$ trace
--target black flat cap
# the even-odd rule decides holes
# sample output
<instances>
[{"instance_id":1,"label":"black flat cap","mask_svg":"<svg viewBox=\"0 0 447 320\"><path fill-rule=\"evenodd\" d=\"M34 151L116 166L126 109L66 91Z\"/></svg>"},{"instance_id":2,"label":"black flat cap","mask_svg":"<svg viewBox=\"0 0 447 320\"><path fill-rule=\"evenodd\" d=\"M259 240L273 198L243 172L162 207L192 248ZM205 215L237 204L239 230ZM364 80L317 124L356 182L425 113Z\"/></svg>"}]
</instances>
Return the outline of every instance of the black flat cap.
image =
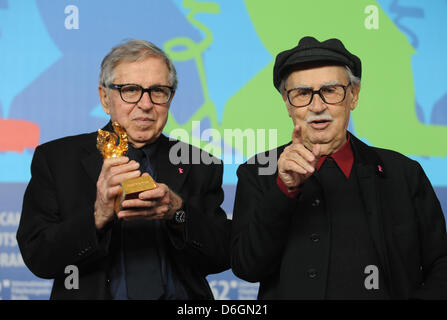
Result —
<instances>
[{"instance_id":1,"label":"black flat cap","mask_svg":"<svg viewBox=\"0 0 447 320\"><path fill-rule=\"evenodd\" d=\"M277 55L273 71L273 79L274 85L279 92L280 89L281 80L293 71L310 65L313 63L325 63L348 66L356 77L361 78L361 62L359 58L348 51L340 40L334 38L321 42L314 38L308 36L302 38L296 47L282 52Z\"/></svg>"}]
</instances>

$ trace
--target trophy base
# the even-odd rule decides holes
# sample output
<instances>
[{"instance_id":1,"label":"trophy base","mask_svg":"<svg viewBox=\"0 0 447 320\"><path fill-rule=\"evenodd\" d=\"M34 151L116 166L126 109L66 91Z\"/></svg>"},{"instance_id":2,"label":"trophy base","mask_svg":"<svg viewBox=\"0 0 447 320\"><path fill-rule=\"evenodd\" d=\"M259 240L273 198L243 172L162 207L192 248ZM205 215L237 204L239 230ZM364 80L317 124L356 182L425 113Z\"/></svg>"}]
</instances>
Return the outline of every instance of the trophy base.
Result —
<instances>
[{"instance_id":1,"label":"trophy base","mask_svg":"<svg viewBox=\"0 0 447 320\"><path fill-rule=\"evenodd\" d=\"M115 204L115 212L117 213L123 209L121 205L123 201L131 199L137 199L139 194L144 191L153 189L157 187L153 179L150 175L148 176L142 176L137 178L126 180L121 183L121 194L116 197Z\"/></svg>"}]
</instances>

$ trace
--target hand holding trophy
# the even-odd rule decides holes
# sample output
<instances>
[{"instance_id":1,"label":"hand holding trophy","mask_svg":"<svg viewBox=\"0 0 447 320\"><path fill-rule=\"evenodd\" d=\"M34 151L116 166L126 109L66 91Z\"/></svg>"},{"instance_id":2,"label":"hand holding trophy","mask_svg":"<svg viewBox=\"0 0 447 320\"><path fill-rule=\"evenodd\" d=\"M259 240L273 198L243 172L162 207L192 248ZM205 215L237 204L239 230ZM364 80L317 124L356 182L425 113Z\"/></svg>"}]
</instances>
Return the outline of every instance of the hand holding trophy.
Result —
<instances>
[{"instance_id":1,"label":"hand holding trophy","mask_svg":"<svg viewBox=\"0 0 447 320\"><path fill-rule=\"evenodd\" d=\"M111 132L98 129L97 144L97 148L105 159L125 156L128 150L128 141L127 134L123 127L116 121L112 123L114 132ZM149 175L145 175L136 178L123 181L120 185L122 190L115 200L115 214L122 210L121 203L125 200L138 198L139 193L144 191L153 189L157 187L153 178Z\"/></svg>"}]
</instances>

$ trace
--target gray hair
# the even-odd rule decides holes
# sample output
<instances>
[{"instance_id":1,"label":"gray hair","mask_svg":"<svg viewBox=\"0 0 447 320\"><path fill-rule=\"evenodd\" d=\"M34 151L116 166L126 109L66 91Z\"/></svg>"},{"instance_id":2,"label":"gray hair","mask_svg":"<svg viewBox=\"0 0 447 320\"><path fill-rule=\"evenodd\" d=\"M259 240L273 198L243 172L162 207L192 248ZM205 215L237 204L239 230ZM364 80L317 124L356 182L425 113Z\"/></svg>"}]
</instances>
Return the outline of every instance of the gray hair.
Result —
<instances>
[{"instance_id":1,"label":"gray hair","mask_svg":"<svg viewBox=\"0 0 447 320\"><path fill-rule=\"evenodd\" d=\"M101 64L101 67L99 79L99 84L103 86L110 85L113 81L115 76L114 72L119 63L124 61L131 62L137 61L145 58L149 56L155 56L163 58L169 70L169 81L175 92L177 88L178 82L176 70L174 65L167 55L153 43L143 40L134 40L129 40L124 43L113 48L111 50L104 58Z\"/></svg>"},{"instance_id":2,"label":"gray hair","mask_svg":"<svg viewBox=\"0 0 447 320\"><path fill-rule=\"evenodd\" d=\"M359 87L361 83L361 79L355 76L351 70L348 66L345 66L345 69L348 80L353 86L354 87ZM285 87L288 76L283 78L282 79L280 85L280 91L281 95L284 95L285 93Z\"/></svg>"},{"instance_id":3,"label":"gray hair","mask_svg":"<svg viewBox=\"0 0 447 320\"><path fill-rule=\"evenodd\" d=\"M355 76L351 70L348 66L345 66L345 67L349 82L355 87L359 87L361 83L361 79L359 77Z\"/></svg>"}]
</instances>

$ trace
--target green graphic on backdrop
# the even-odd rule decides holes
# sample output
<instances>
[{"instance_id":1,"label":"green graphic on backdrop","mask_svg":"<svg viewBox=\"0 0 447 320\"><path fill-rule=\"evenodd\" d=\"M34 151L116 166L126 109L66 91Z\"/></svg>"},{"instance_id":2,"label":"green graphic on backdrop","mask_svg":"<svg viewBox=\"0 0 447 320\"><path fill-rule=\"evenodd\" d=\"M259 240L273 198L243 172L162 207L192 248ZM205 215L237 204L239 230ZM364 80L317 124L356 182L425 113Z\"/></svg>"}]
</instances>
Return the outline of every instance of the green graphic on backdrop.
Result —
<instances>
[{"instance_id":1,"label":"green graphic on backdrop","mask_svg":"<svg viewBox=\"0 0 447 320\"><path fill-rule=\"evenodd\" d=\"M176 121L174 116L171 111L169 115L169 120L165 128L165 132L170 132L175 129L181 128L189 132L193 130L193 121L199 121L208 117L212 127L220 131L222 126L218 123L216 108L209 95L203 60L203 52L209 47L213 40L212 32L206 26L195 19L196 13L206 13L215 14L219 13L219 7L217 3L203 2L199 2L192 0L186 0L182 3L184 7L191 10L186 17L189 22L203 32L205 36L201 42L197 43L191 39L184 37L177 37L165 42L164 49L169 56L174 61L184 61L194 59L198 72L204 96L204 103L196 112L185 124L181 125ZM193 141L187 141L197 146L204 147L204 142L193 138ZM182 51L177 50L184 48Z\"/></svg>"},{"instance_id":2,"label":"green graphic on backdrop","mask_svg":"<svg viewBox=\"0 0 447 320\"><path fill-rule=\"evenodd\" d=\"M349 49L361 58L363 66L362 83L359 104L352 114L354 127L357 136L368 141L372 145L396 150L407 155L446 157L447 147L442 138L447 136L446 126L426 125L417 120L411 58L415 51L404 36L375 1L367 0L338 1L316 0L311 2L307 1L279 0L274 2L253 0L245 0L246 7L259 38L274 58L281 51L295 46L300 38L307 35L312 35L321 41L333 37L341 39ZM292 125L280 96L272 84L272 72L274 60L247 83L232 97L227 101L221 123L219 123L215 106L209 97L203 61L203 53L213 41L213 36L210 30L194 17L199 13L219 14L219 7L216 3L185 0L183 6L190 10L187 16L188 21L204 33L204 38L199 44L187 38L175 38L165 43L165 49L174 61L182 61L194 59L199 73L205 99L203 104L193 116L183 125L178 124L171 113L167 128L168 132L176 128L182 128L190 132L194 121L199 121L208 117L212 128L217 129L224 138L224 129L253 129L276 129L278 134L277 143L282 144L289 141ZM370 30L365 27L365 8L371 4L376 5L379 11L379 28ZM209 142L200 141L196 139L191 142L202 147ZM181 51L173 50L183 47L187 49ZM246 150L239 150L246 156Z\"/></svg>"}]
</instances>

